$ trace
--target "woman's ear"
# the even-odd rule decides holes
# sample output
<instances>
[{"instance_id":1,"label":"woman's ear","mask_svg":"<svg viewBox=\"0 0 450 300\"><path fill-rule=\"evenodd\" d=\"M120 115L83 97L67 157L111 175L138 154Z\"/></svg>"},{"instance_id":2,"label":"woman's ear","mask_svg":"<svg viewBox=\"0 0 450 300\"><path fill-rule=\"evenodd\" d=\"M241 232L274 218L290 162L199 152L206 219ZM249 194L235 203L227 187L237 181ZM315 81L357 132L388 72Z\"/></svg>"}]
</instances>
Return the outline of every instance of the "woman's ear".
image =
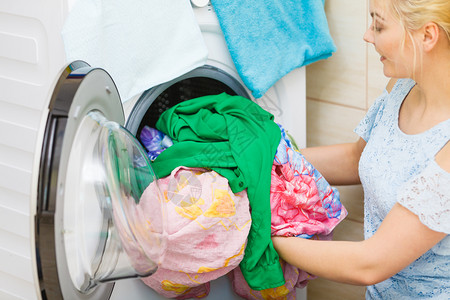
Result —
<instances>
[{"instance_id":1,"label":"woman's ear","mask_svg":"<svg viewBox=\"0 0 450 300\"><path fill-rule=\"evenodd\" d=\"M434 47L437 43L439 39L441 32L440 33L440 28L437 24L433 22L429 22L423 26L421 30L422 36L423 49L427 52L433 49Z\"/></svg>"}]
</instances>

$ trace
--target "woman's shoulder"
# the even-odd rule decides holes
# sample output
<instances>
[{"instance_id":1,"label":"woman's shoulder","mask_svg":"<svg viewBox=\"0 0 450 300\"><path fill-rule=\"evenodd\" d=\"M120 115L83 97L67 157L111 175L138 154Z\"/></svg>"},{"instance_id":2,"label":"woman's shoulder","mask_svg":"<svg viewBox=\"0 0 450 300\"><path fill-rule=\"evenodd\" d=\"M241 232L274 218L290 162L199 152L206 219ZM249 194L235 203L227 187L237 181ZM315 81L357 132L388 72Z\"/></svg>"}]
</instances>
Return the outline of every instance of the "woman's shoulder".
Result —
<instances>
[{"instance_id":1,"label":"woman's shoulder","mask_svg":"<svg viewBox=\"0 0 450 300\"><path fill-rule=\"evenodd\" d=\"M446 145L436 154L435 159L435 160L437 164L441 169L445 171L450 175L450 141L447 141Z\"/></svg>"},{"instance_id":2,"label":"woman's shoulder","mask_svg":"<svg viewBox=\"0 0 450 300\"><path fill-rule=\"evenodd\" d=\"M417 215L423 224L434 230L450 234L450 142L448 142L438 153L434 159L431 159L427 167L420 173L413 177L403 186L399 192L398 202L405 207Z\"/></svg>"}]
</instances>

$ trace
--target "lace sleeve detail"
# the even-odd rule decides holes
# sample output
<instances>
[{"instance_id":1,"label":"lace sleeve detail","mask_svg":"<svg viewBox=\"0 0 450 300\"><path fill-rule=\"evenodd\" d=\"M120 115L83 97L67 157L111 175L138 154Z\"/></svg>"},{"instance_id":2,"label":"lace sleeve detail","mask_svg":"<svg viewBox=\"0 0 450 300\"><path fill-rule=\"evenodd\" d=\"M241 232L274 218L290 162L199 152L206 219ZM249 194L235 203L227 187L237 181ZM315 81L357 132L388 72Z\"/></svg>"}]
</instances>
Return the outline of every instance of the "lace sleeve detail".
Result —
<instances>
[{"instance_id":1,"label":"lace sleeve detail","mask_svg":"<svg viewBox=\"0 0 450 300\"><path fill-rule=\"evenodd\" d=\"M378 97L369 109L364 117L359 124L353 131L357 134L367 142L369 140L372 130L378 121L381 117L383 111L384 105L385 100L389 94L385 88L382 94Z\"/></svg>"},{"instance_id":2,"label":"lace sleeve detail","mask_svg":"<svg viewBox=\"0 0 450 300\"><path fill-rule=\"evenodd\" d=\"M450 234L450 174L440 168L433 159L430 164L419 174L406 183L399 193L398 203L405 207L418 216L421 222L428 227L433 230Z\"/></svg>"}]
</instances>

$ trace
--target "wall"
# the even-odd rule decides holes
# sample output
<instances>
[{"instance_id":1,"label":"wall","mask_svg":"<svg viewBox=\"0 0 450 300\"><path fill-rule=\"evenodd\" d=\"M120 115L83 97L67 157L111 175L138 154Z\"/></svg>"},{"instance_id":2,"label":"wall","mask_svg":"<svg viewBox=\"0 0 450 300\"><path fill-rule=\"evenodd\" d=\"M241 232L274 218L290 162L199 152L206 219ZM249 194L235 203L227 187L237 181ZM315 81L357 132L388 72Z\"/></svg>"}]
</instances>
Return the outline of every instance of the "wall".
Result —
<instances>
[{"instance_id":1,"label":"wall","mask_svg":"<svg viewBox=\"0 0 450 300\"><path fill-rule=\"evenodd\" d=\"M375 51L373 45L366 44L363 40L364 32L371 22L368 10L370 0L325 0L325 8L331 34L338 50L329 59L320 61L306 67L307 103L307 146L316 146L355 141L358 137L353 131L366 112L369 107L383 90L388 79L384 77L379 56ZM344 240L363 240L363 194L361 186L356 186L337 187L341 194L341 199L350 214L335 230L333 239ZM308 300L342 299L349 300L364 299L365 288L361 287L335 283L322 279L317 279L310 282L308 286Z\"/></svg>"}]
</instances>

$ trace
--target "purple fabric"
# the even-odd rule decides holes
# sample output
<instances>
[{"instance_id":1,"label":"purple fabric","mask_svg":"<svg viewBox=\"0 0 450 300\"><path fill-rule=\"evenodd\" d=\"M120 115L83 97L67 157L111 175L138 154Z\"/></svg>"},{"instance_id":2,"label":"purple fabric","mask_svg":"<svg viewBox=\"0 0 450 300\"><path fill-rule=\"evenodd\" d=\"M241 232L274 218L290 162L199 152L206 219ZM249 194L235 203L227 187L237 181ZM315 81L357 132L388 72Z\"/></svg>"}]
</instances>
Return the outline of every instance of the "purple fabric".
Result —
<instances>
[{"instance_id":1,"label":"purple fabric","mask_svg":"<svg viewBox=\"0 0 450 300\"><path fill-rule=\"evenodd\" d=\"M172 140L168 136L154 128L148 126L144 126L140 134L140 139L147 151L148 156L151 161L155 160L157 156L169 147L173 145Z\"/></svg>"}]
</instances>

